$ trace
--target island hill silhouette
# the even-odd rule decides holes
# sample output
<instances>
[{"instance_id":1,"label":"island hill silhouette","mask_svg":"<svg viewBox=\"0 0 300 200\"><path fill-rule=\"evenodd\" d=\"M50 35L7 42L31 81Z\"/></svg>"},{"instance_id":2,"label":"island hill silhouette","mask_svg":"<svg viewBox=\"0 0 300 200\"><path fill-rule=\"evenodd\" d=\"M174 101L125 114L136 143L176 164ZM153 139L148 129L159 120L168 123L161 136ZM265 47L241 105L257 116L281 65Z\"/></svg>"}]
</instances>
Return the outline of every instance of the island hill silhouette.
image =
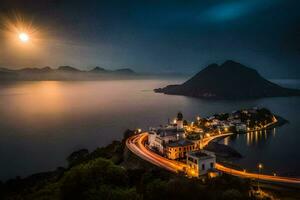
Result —
<instances>
[{"instance_id":1,"label":"island hill silhouette","mask_svg":"<svg viewBox=\"0 0 300 200\"><path fill-rule=\"evenodd\" d=\"M263 77L255 70L232 60L228 60L221 65L215 64L209 65L184 83L179 85L169 85L163 88L154 89L155 92L173 95L181 95L201 98L210 99L241 99L258 98L269 97L292 96L300 96L300 90L285 88L271 82Z\"/></svg>"}]
</instances>

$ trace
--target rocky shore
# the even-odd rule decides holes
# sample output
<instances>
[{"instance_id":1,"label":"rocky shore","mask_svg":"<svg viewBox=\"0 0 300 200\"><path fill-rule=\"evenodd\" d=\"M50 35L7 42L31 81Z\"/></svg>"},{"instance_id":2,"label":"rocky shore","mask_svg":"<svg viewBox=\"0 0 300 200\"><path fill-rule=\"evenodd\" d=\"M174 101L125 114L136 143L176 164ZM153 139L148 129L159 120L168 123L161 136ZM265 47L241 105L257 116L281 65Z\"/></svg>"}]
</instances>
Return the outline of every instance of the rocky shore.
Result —
<instances>
[{"instance_id":1,"label":"rocky shore","mask_svg":"<svg viewBox=\"0 0 300 200\"><path fill-rule=\"evenodd\" d=\"M203 149L214 152L218 158L219 157L229 159L238 159L243 157L239 152L232 148L223 144L221 144L216 141L210 143Z\"/></svg>"}]
</instances>

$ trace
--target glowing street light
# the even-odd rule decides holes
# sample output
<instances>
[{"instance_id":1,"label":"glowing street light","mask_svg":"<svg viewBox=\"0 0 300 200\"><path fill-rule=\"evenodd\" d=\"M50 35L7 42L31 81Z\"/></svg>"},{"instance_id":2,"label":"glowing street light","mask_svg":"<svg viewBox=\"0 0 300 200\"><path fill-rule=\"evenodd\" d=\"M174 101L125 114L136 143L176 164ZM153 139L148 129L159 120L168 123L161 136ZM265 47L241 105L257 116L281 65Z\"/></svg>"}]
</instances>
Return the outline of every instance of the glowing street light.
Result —
<instances>
[{"instance_id":1,"label":"glowing street light","mask_svg":"<svg viewBox=\"0 0 300 200\"><path fill-rule=\"evenodd\" d=\"M258 166L259 173L258 174L258 191L260 191L259 178L259 174L260 176L261 171L263 168L263 164L259 163Z\"/></svg>"}]
</instances>

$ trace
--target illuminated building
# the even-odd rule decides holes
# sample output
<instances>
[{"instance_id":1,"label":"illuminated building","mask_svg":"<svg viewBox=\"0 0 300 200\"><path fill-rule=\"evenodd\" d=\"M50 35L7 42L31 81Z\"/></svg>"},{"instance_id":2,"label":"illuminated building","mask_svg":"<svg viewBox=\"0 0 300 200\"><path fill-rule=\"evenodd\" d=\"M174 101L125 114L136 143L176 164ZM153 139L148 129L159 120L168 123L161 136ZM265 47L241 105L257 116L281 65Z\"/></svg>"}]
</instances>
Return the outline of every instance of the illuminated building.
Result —
<instances>
[{"instance_id":1,"label":"illuminated building","mask_svg":"<svg viewBox=\"0 0 300 200\"><path fill-rule=\"evenodd\" d=\"M212 152L207 151L203 150L199 150L199 151L188 152L186 155L187 158L188 172L192 173L193 175L196 174L197 176L201 176L206 174L211 171L214 171L215 169L216 157L214 153Z\"/></svg>"},{"instance_id":2,"label":"illuminated building","mask_svg":"<svg viewBox=\"0 0 300 200\"><path fill-rule=\"evenodd\" d=\"M197 146L192 142L187 140L179 140L181 141L171 142L167 144L166 145L166 154L167 158L174 160L177 159L185 158L187 153L188 152L196 150Z\"/></svg>"},{"instance_id":3,"label":"illuminated building","mask_svg":"<svg viewBox=\"0 0 300 200\"><path fill-rule=\"evenodd\" d=\"M157 150L159 153L164 154L166 145L167 144L171 142L175 142L183 139L186 137L185 134L183 127L183 117L182 113L178 113L177 117L174 121L174 122L164 127L154 128L150 128L149 132L148 141L149 147L154 150Z\"/></svg>"},{"instance_id":4,"label":"illuminated building","mask_svg":"<svg viewBox=\"0 0 300 200\"><path fill-rule=\"evenodd\" d=\"M246 124L240 123L238 124L236 124L235 127L237 132L247 132L247 128Z\"/></svg>"}]
</instances>

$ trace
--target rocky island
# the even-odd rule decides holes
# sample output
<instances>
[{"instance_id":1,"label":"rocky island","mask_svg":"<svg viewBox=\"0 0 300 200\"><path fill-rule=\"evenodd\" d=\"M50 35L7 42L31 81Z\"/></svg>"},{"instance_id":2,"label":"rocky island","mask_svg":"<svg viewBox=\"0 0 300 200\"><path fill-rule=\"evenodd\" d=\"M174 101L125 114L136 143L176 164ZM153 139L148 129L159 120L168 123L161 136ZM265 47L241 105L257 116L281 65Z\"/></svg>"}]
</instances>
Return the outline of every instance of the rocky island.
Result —
<instances>
[{"instance_id":1,"label":"rocky island","mask_svg":"<svg viewBox=\"0 0 300 200\"><path fill-rule=\"evenodd\" d=\"M211 99L240 99L259 98L268 97L291 96L300 96L300 90L285 88L271 82L264 78L255 70L232 60L229 60L220 65L216 64L212 64L208 66L181 85L169 85L163 88L154 89L154 92L175 95L180 95Z\"/></svg>"}]
</instances>

